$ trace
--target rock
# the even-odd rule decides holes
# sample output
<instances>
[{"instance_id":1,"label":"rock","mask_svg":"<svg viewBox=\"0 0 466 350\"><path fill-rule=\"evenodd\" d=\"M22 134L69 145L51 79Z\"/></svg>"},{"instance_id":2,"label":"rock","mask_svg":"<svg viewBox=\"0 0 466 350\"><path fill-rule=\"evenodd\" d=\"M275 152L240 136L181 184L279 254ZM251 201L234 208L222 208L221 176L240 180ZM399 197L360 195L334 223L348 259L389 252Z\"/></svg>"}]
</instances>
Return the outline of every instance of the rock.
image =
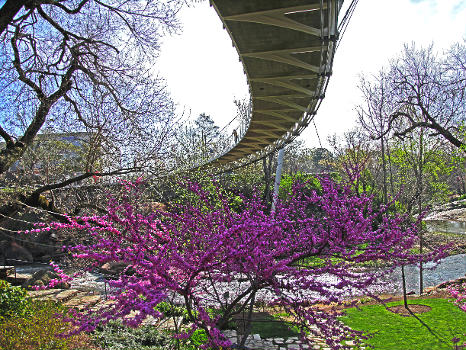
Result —
<instances>
[{"instance_id":1,"label":"rock","mask_svg":"<svg viewBox=\"0 0 466 350\"><path fill-rule=\"evenodd\" d=\"M41 257L45 255L53 256L61 252L63 244L52 237L55 232L54 230L25 234L17 234L13 236L17 238L19 245L27 250L29 254L26 253L20 260L32 261L32 257L36 260L40 260L45 261ZM39 222L45 222L46 218L45 214L39 214L34 211L25 210L18 213L7 219L2 222L2 228L13 231L23 231L35 228L32 223ZM16 239L12 237L13 243Z\"/></svg>"},{"instance_id":2,"label":"rock","mask_svg":"<svg viewBox=\"0 0 466 350\"><path fill-rule=\"evenodd\" d=\"M29 288L33 286L40 286L40 287L48 285L52 279L60 279L59 275L55 272L48 270L39 270L33 274L31 278L24 282L22 286L24 288ZM70 289L70 284L66 282L62 282L54 286L55 288L62 289Z\"/></svg>"},{"instance_id":3,"label":"rock","mask_svg":"<svg viewBox=\"0 0 466 350\"><path fill-rule=\"evenodd\" d=\"M107 275L111 275L117 277L123 273L124 271L128 266L128 264L123 262L109 262L107 263L106 263L100 267L100 272L101 272ZM130 268L126 270L125 274L128 275L133 275L136 271L132 268Z\"/></svg>"},{"instance_id":4,"label":"rock","mask_svg":"<svg viewBox=\"0 0 466 350\"><path fill-rule=\"evenodd\" d=\"M10 266L2 265L4 266L0 266L0 279L7 279L8 275L14 275L15 273L15 268L14 266Z\"/></svg>"},{"instance_id":5,"label":"rock","mask_svg":"<svg viewBox=\"0 0 466 350\"><path fill-rule=\"evenodd\" d=\"M2 252L4 257L8 262L8 260L12 262L16 265L21 262L29 263L33 261L33 256L29 250L17 243L13 241L9 242L3 240L0 244L0 249Z\"/></svg>"},{"instance_id":6,"label":"rock","mask_svg":"<svg viewBox=\"0 0 466 350\"><path fill-rule=\"evenodd\" d=\"M32 291L28 291L28 295L33 298L43 298L54 294L58 294L61 290L57 289L49 289L47 290L42 290Z\"/></svg>"},{"instance_id":7,"label":"rock","mask_svg":"<svg viewBox=\"0 0 466 350\"><path fill-rule=\"evenodd\" d=\"M466 283L466 277L462 277L455 280L451 280L446 282L444 282L436 286L435 289L446 289L452 286L459 285L465 283Z\"/></svg>"},{"instance_id":8,"label":"rock","mask_svg":"<svg viewBox=\"0 0 466 350\"><path fill-rule=\"evenodd\" d=\"M157 202L149 202L141 205L141 208L144 214L150 214L154 212L167 212L167 205L163 204L165 203Z\"/></svg>"},{"instance_id":9,"label":"rock","mask_svg":"<svg viewBox=\"0 0 466 350\"><path fill-rule=\"evenodd\" d=\"M80 303L81 304L77 307L80 308L84 309L88 308L93 305L97 304L101 299L102 298L98 295L89 295L82 297L79 299Z\"/></svg>"},{"instance_id":10,"label":"rock","mask_svg":"<svg viewBox=\"0 0 466 350\"><path fill-rule=\"evenodd\" d=\"M79 291L74 289L67 289L69 290L65 290L58 293L55 297L58 301L63 302L67 301L72 298L79 294Z\"/></svg>"}]
</instances>

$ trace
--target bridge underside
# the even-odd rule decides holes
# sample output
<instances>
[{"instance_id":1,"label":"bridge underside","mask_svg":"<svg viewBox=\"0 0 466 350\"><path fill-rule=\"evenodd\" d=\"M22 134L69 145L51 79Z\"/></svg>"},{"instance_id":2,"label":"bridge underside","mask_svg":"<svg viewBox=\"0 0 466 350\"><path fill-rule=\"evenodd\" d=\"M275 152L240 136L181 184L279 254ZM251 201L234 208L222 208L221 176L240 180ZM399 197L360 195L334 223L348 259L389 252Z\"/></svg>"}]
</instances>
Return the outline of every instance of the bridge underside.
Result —
<instances>
[{"instance_id":1,"label":"bridge underside","mask_svg":"<svg viewBox=\"0 0 466 350\"><path fill-rule=\"evenodd\" d=\"M210 165L220 165L231 164L232 167L261 158L265 155L291 141L304 129L314 116L322 98L330 75L337 34L337 17L342 0L212 0L211 5L215 8L231 38L244 67L248 82L252 101L252 117L246 132L242 134L234 147L210 162Z\"/></svg>"}]
</instances>

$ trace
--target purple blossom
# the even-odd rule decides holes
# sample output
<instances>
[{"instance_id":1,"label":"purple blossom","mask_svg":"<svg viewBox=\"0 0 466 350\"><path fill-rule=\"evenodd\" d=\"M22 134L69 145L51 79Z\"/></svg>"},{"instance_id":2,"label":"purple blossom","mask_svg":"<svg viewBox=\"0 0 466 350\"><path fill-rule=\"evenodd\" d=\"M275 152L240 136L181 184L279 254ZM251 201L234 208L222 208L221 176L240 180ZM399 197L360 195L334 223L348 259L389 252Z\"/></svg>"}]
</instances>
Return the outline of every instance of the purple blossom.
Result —
<instances>
[{"instance_id":1,"label":"purple blossom","mask_svg":"<svg viewBox=\"0 0 466 350\"><path fill-rule=\"evenodd\" d=\"M117 280L108 283L117 290L111 298L114 302L95 312L75 315L73 320L79 330L90 331L98 324L121 318L130 326L138 326L147 316L162 317L155 307L165 300L184 305L192 327L186 333L177 334L177 338L184 338L196 329L204 329L209 339L205 346L216 349L232 346L220 331L236 313L251 308L260 292L267 292L267 303L282 308L293 317L301 332L303 340L307 341L306 334L322 336L335 349L344 348L340 343L346 339L365 339L362 334L343 325L333 313L314 307L315 303L327 304L341 301L355 290L370 295L370 288L382 273L365 270L359 264L371 261L386 262L389 269L405 264L438 259L446 254L441 249L426 255L416 255L409 252L417 240L417 223L408 224L406 218L389 213L389 205L374 209L372 198L363 194L355 194L348 188L323 177L319 193L304 184L295 184L289 197L277 203L275 212L270 214L257 194L250 199L243 197L242 211L232 210L219 187L214 194L203 189L197 183L188 183L188 187L198 199L197 205L176 205L168 212L156 212L146 216L137 212L139 183L124 182L122 200L110 199L107 216L70 218L68 223L52 223L49 227L53 229L74 229L89 232L95 240L92 244L68 248L76 258L89 260L94 268L109 262L124 262L133 273L122 273ZM220 309L220 315L213 316L207 310L213 307Z\"/></svg>"},{"instance_id":2,"label":"purple blossom","mask_svg":"<svg viewBox=\"0 0 466 350\"><path fill-rule=\"evenodd\" d=\"M455 299L455 303L461 310L466 312L466 283L461 284L454 287L449 288L449 291L452 296Z\"/></svg>"}]
</instances>

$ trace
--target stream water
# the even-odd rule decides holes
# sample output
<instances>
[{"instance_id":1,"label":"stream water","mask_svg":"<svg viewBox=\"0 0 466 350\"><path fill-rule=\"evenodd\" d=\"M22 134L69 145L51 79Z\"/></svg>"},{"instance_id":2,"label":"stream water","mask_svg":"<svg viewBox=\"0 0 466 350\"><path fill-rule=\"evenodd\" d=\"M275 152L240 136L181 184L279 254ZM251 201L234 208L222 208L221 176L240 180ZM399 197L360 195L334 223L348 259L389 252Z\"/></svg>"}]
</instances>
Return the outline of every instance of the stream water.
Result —
<instances>
[{"instance_id":1,"label":"stream water","mask_svg":"<svg viewBox=\"0 0 466 350\"><path fill-rule=\"evenodd\" d=\"M466 222L455 221L447 220L425 220L428 232L438 232L458 234L466 234Z\"/></svg>"},{"instance_id":2,"label":"stream water","mask_svg":"<svg viewBox=\"0 0 466 350\"><path fill-rule=\"evenodd\" d=\"M423 270L424 288L434 286L444 282L466 276L466 254L460 254L447 257L441 260L438 264L430 263L431 262L424 264ZM406 284L408 292L412 292L419 293L419 266L409 265L405 267ZM397 294L402 292L401 268L399 268L388 275L386 280L389 284L388 289Z\"/></svg>"},{"instance_id":3,"label":"stream water","mask_svg":"<svg viewBox=\"0 0 466 350\"><path fill-rule=\"evenodd\" d=\"M460 254L447 257L443 259L437 264L431 263L424 264L424 288L435 286L443 282L456 279L465 276L466 270L466 254ZM96 290L103 293L105 289L108 293L110 288L106 283L103 275L96 273L86 273L72 282L72 287L82 289L89 289ZM402 292L401 281L401 267L386 276L382 288L376 288L379 292L399 294ZM407 265L405 269L407 288L407 292L412 292L419 293L419 266ZM17 273L32 273L45 266L30 265L32 266L22 266L17 268ZM237 287L226 284L223 288L227 291ZM325 279L329 277L321 276Z\"/></svg>"},{"instance_id":4,"label":"stream water","mask_svg":"<svg viewBox=\"0 0 466 350\"><path fill-rule=\"evenodd\" d=\"M111 289L106 282L106 278L103 274L90 272L86 272L74 278L71 282L71 287L83 290L92 290L97 291L101 293L109 292ZM17 274L32 274L37 271L47 269L45 270L49 270L53 269L48 265L44 264L30 264L26 265L21 265L16 267ZM71 275L77 270L64 269L64 272L69 275Z\"/></svg>"}]
</instances>

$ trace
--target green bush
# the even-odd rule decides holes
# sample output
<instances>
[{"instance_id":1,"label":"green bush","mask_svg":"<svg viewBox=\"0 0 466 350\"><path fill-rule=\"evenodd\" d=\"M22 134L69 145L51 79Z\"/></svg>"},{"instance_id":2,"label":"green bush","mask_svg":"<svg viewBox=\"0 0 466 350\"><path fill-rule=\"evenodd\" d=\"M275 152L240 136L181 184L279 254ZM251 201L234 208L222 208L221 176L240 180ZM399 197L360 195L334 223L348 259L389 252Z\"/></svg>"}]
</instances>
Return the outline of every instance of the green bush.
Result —
<instances>
[{"instance_id":1,"label":"green bush","mask_svg":"<svg viewBox=\"0 0 466 350\"><path fill-rule=\"evenodd\" d=\"M17 287L13 286L9 283L3 280L0 280L0 322L3 318L7 318L15 316L21 316L27 313L28 309L30 305L30 300L27 295L27 291L21 287Z\"/></svg>"},{"instance_id":2,"label":"green bush","mask_svg":"<svg viewBox=\"0 0 466 350\"><path fill-rule=\"evenodd\" d=\"M321 186L319 181L316 176L299 172L293 175L284 174L281 179L279 191L279 198L283 199L287 198L292 192L292 188L295 183L298 182L302 183L306 183L306 188L310 190L314 190L319 193L321 190Z\"/></svg>"},{"instance_id":3,"label":"green bush","mask_svg":"<svg viewBox=\"0 0 466 350\"><path fill-rule=\"evenodd\" d=\"M173 339L171 334L162 332L154 326L148 325L141 326L137 328L131 328L124 326L121 322L113 321L103 326L98 328L92 335L95 342L104 350L170 350L174 349L185 350L198 350L201 346L207 342L207 336L204 330L198 329L186 340L179 340L179 344L176 344L177 340Z\"/></svg>"},{"instance_id":4,"label":"green bush","mask_svg":"<svg viewBox=\"0 0 466 350\"><path fill-rule=\"evenodd\" d=\"M198 175L188 179L194 183L198 183L206 192L212 204L217 207L221 207L222 204L220 200L222 198L226 198L228 204L234 211L239 212L242 210L243 201L241 197L237 195L238 191L233 191L228 189L223 186L219 182L208 176L202 175ZM170 203L177 205L191 205L195 206L200 203L200 199L198 195L193 193L189 188L186 188L186 178L185 181L177 184L173 186L174 198Z\"/></svg>"},{"instance_id":5,"label":"green bush","mask_svg":"<svg viewBox=\"0 0 466 350\"><path fill-rule=\"evenodd\" d=\"M66 315L66 310L61 306L51 301L31 301L28 307L27 315L20 316L16 315L12 317L3 319L0 323L0 349L17 350L61 350L96 349L90 341L86 334L82 334L66 337L59 335L69 333L73 328L71 324L64 321L63 316Z\"/></svg>"},{"instance_id":6,"label":"green bush","mask_svg":"<svg viewBox=\"0 0 466 350\"><path fill-rule=\"evenodd\" d=\"M97 344L101 346L105 350L168 350L173 348L173 341L169 336L162 333L154 326L147 325L136 328L132 328L126 327L120 322L113 321L104 326L99 328L94 332L93 337Z\"/></svg>"},{"instance_id":7,"label":"green bush","mask_svg":"<svg viewBox=\"0 0 466 350\"><path fill-rule=\"evenodd\" d=\"M179 317L183 316L183 318L187 319L187 312L185 308L180 306L177 306L173 304L166 302L162 302L157 305L155 309L160 312L166 317Z\"/></svg>"},{"instance_id":8,"label":"green bush","mask_svg":"<svg viewBox=\"0 0 466 350\"><path fill-rule=\"evenodd\" d=\"M206 334L204 330L202 329L197 329L191 336L184 345L184 349L182 350L196 350L200 348L200 346L206 343L208 339Z\"/></svg>"}]
</instances>

